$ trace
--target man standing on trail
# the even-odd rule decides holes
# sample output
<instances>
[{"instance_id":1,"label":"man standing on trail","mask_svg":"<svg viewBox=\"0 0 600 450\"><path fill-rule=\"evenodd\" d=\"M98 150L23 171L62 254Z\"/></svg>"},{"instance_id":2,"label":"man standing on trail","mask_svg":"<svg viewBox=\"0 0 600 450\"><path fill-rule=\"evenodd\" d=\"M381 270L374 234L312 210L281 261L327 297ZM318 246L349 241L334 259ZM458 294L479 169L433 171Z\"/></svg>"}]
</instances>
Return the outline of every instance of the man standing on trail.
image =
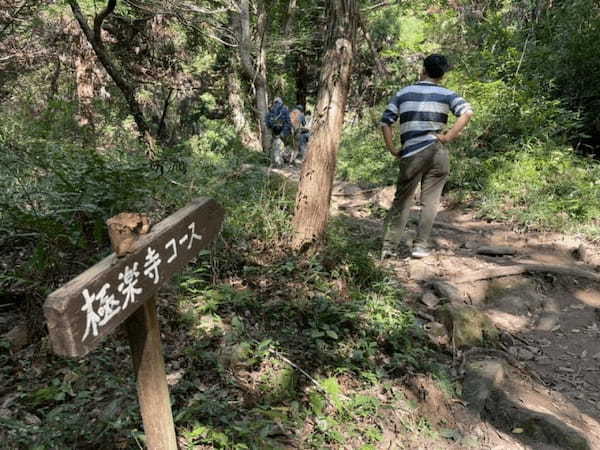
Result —
<instances>
[{"instance_id":1,"label":"man standing on trail","mask_svg":"<svg viewBox=\"0 0 600 450\"><path fill-rule=\"evenodd\" d=\"M439 205L441 194L449 173L449 159L448 152L444 145L455 139L467 125L473 113L470 105L454 92L439 85L449 66L447 59L443 55L433 54L424 59L420 81L402 89L394 96L382 116L381 123L385 144L390 153L399 159L399 173L394 201L385 219L382 252L382 259L397 255L398 248L402 241L416 188L421 181L421 200L423 204L418 227L417 236L413 244L412 256L420 259L429 255L428 242ZM393 141L393 132L391 127L399 119L400 125L401 148L395 148ZM459 118L447 132L442 131L447 122L449 111Z\"/></svg>"}]
</instances>

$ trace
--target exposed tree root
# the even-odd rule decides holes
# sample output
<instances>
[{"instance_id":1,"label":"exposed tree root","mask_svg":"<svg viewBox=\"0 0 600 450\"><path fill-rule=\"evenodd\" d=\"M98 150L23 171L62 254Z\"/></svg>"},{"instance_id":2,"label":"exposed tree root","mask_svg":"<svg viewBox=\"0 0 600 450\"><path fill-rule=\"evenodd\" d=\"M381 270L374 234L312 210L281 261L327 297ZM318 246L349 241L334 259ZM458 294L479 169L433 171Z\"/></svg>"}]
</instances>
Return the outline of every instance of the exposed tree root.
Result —
<instances>
[{"instance_id":1,"label":"exposed tree root","mask_svg":"<svg viewBox=\"0 0 600 450\"><path fill-rule=\"evenodd\" d=\"M517 265L504 266L487 269L467 274L451 280L453 283L460 284L495 278L524 274L548 273L552 274L570 276L576 278L581 278L590 280L600 282L600 274L589 271L562 265L530 264L515 264Z\"/></svg>"}]
</instances>

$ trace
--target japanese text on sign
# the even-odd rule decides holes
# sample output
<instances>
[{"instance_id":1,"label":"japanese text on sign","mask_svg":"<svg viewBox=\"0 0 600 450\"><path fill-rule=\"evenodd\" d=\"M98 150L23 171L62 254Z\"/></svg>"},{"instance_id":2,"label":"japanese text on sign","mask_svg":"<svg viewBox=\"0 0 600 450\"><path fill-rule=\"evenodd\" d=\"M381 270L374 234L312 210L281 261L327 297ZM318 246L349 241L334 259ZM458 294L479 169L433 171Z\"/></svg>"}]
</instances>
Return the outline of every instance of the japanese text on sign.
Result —
<instances>
[{"instance_id":1,"label":"japanese text on sign","mask_svg":"<svg viewBox=\"0 0 600 450\"><path fill-rule=\"evenodd\" d=\"M88 289L82 290L83 305L80 310L86 312L86 327L81 341L83 342L89 335L98 336L99 329L105 325L117 314L135 302L136 296L142 295L143 289L136 286L142 275L152 280L154 284L158 284L160 279L160 267L163 262L160 251L149 246L146 251L142 274L138 269L140 263L136 261L130 266L125 266L124 270L117 276L120 283L116 288L119 297L112 291L110 283L105 283L96 293L90 293ZM195 222L191 222L187 228L189 232L178 238L173 238L166 243L163 249L170 250L170 254L165 264L169 264L175 262L178 256L178 244L186 250L191 250L194 240L202 241L202 236L195 232Z\"/></svg>"}]
</instances>

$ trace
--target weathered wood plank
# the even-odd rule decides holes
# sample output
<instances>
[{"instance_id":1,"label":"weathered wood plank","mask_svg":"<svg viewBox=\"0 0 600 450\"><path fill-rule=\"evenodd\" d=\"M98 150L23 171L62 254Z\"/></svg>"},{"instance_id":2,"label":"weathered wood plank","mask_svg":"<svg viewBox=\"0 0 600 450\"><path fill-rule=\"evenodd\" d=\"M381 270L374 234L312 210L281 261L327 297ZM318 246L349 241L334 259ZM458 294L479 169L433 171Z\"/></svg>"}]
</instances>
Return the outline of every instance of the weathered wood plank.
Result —
<instances>
[{"instance_id":1,"label":"weathered wood plank","mask_svg":"<svg viewBox=\"0 0 600 450\"><path fill-rule=\"evenodd\" d=\"M152 232L140 236L127 257L119 258L112 254L49 295L44 305L52 348L57 354L75 357L83 356L95 347L142 304L155 295L161 285L174 273L180 270L203 249L209 246L219 233L225 212L214 200L203 198L194 201L153 227Z\"/></svg>"},{"instance_id":2,"label":"weathered wood plank","mask_svg":"<svg viewBox=\"0 0 600 450\"><path fill-rule=\"evenodd\" d=\"M177 443L166 375L160 340L160 334L155 300L153 297L140 307L136 311L125 323L131 348L139 401L146 439L146 445L149 450L177 450Z\"/></svg>"}]
</instances>

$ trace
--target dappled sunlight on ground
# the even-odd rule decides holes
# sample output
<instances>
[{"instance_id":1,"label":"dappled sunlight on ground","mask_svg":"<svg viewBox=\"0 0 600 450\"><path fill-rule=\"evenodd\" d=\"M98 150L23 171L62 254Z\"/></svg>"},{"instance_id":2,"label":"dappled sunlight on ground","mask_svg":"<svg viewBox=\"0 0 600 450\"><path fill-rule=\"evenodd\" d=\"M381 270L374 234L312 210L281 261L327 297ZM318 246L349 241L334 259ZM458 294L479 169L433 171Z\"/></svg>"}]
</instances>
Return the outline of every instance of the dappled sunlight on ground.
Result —
<instances>
[{"instance_id":1,"label":"dappled sunlight on ground","mask_svg":"<svg viewBox=\"0 0 600 450\"><path fill-rule=\"evenodd\" d=\"M600 308L600 290L593 288L586 289L582 289L575 291L574 296L579 300L589 306L597 308Z\"/></svg>"}]
</instances>

